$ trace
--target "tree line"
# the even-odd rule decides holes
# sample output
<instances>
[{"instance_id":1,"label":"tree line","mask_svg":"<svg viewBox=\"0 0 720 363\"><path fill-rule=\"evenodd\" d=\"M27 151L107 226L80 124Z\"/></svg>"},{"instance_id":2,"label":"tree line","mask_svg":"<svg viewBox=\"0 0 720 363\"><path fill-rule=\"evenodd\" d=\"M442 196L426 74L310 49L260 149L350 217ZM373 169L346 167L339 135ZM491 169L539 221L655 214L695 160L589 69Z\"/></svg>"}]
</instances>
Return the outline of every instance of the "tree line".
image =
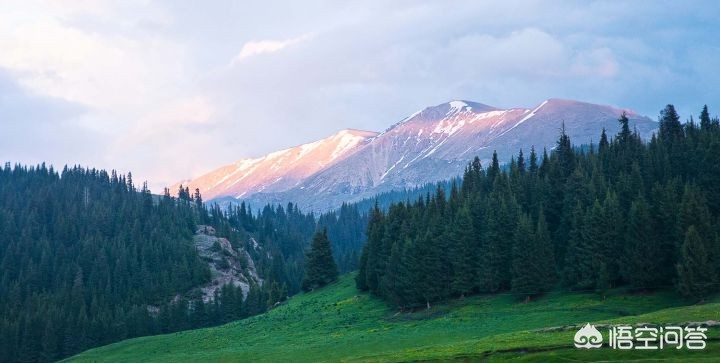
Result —
<instances>
[{"instance_id":1,"label":"tree line","mask_svg":"<svg viewBox=\"0 0 720 363\"><path fill-rule=\"evenodd\" d=\"M94 169L67 167L59 171L43 164L31 167L7 164L0 168L0 315L0 361L18 362L54 361L93 347L128 338L216 325L261 313L300 290L305 270L305 253L314 232L322 225L337 244L336 258L342 272L354 268L360 243L364 237L365 217L352 205L319 217L299 211L296 206L266 206L255 213L243 204L225 211L216 206L206 206L199 191L180 186L175 198L167 188L160 196L151 194L145 183L136 187L130 172L126 175ZM263 284L252 284L246 294L233 285L223 286L211 301L203 301L197 287L211 281L208 265L198 255L192 241L198 224L213 225L218 236L227 238L235 249L245 249L251 255Z\"/></svg>"},{"instance_id":2,"label":"tree line","mask_svg":"<svg viewBox=\"0 0 720 363\"><path fill-rule=\"evenodd\" d=\"M620 132L610 138L603 129L598 144L576 148L562 129L554 150L539 155L533 147L527 156L522 151L501 169L496 153L486 169L477 158L468 165L459 184L453 184L448 193L443 187L416 200L392 204L386 212L377 206L370 212L366 243L362 251L356 283L359 289L369 291L402 308L427 306L436 301L479 293L511 292L527 300L555 288L602 293L618 285L640 290L674 287L685 296L698 300L718 290L720 270L720 184L720 126L717 118L711 120L707 107L703 108L698 122L692 119L683 124L674 107L668 104L660 113L658 131L649 141L643 141L624 115L619 119Z\"/></svg>"},{"instance_id":3,"label":"tree line","mask_svg":"<svg viewBox=\"0 0 720 363\"><path fill-rule=\"evenodd\" d=\"M155 200L145 185L138 190L133 183L131 174L124 176L93 169L64 168L60 173L43 164L37 167L7 166L0 169L0 301L0 361L53 361L91 347L134 336L158 332L149 326L154 320L147 306L158 305L210 279L208 267L199 258L190 242L197 213L188 204L166 199Z\"/></svg>"}]
</instances>

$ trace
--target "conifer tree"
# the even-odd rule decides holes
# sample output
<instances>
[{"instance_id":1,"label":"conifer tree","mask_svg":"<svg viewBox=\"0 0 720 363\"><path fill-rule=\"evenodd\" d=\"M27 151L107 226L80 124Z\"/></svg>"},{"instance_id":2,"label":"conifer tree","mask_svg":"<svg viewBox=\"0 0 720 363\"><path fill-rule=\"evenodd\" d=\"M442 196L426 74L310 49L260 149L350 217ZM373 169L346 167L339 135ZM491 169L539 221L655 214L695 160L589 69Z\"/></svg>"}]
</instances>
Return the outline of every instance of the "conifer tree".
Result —
<instances>
[{"instance_id":1,"label":"conifer tree","mask_svg":"<svg viewBox=\"0 0 720 363\"><path fill-rule=\"evenodd\" d=\"M472 221L468 206L459 210L459 212L451 233L452 245L452 262L453 272L452 289L454 293L462 297L471 292L474 288L476 280L475 272L477 271L477 254L476 236L473 228Z\"/></svg>"},{"instance_id":2,"label":"conifer tree","mask_svg":"<svg viewBox=\"0 0 720 363\"><path fill-rule=\"evenodd\" d=\"M629 125L629 120L626 113L624 111L618 120L621 126L621 129L618 135L618 142L622 145L627 145L630 141L631 137L631 133Z\"/></svg>"},{"instance_id":3,"label":"conifer tree","mask_svg":"<svg viewBox=\"0 0 720 363\"><path fill-rule=\"evenodd\" d=\"M541 212L537 228L533 228L531 218L527 215L520 216L517 226L516 239L513 246L512 270L513 274L511 286L512 291L528 299L533 296L538 295L549 290L554 280L555 262L553 256L552 247L546 229L544 218Z\"/></svg>"},{"instance_id":4,"label":"conifer tree","mask_svg":"<svg viewBox=\"0 0 720 363\"><path fill-rule=\"evenodd\" d=\"M593 267L593 262L594 252L590 241L587 237L587 218L581 204L578 202L572 211L571 216L572 220L567 249L564 258L564 263L563 278L565 285L573 289L586 289L594 287L595 283L595 277Z\"/></svg>"},{"instance_id":5,"label":"conifer tree","mask_svg":"<svg viewBox=\"0 0 720 363\"><path fill-rule=\"evenodd\" d=\"M598 152L602 154L606 152L609 147L609 143L605 128L603 128L602 131L599 143L599 145Z\"/></svg>"},{"instance_id":6,"label":"conifer tree","mask_svg":"<svg viewBox=\"0 0 720 363\"><path fill-rule=\"evenodd\" d=\"M417 259L414 267L417 292L428 309L431 307L431 303L438 300L443 297L442 291L447 287L437 281L442 275L442 261L438 249L434 245L435 241L429 232L417 238L415 245Z\"/></svg>"},{"instance_id":7,"label":"conifer tree","mask_svg":"<svg viewBox=\"0 0 720 363\"><path fill-rule=\"evenodd\" d=\"M367 228L367 254L365 270L365 277L363 282L371 292L376 293L378 292L381 276L384 271L384 259L389 257L383 254L383 245L384 227L383 214L376 201L375 206L370 213L370 217Z\"/></svg>"},{"instance_id":8,"label":"conifer tree","mask_svg":"<svg viewBox=\"0 0 720 363\"><path fill-rule=\"evenodd\" d=\"M305 276L302 282L302 289L305 291L310 291L324 286L337 280L338 276L338 272L337 267L333 258L330 241L327 236L327 229L315 233L312 240L309 252L307 254L307 258Z\"/></svg>"},{"instance_id":9,"label":"conifer tree","mask_svg":"<svg viewBox=\"0 0 720 363\"><path fill-rule=\"evenodd\" d=\"M706 130L710 128L711 124L711 122L708 110L707 105L704 105L700 115L700 125L701 129L705 129Z\"/></svg>"},{"instance_id":10,"label":"conifer tree","mask_svg":"<svg viewBox=\"0 0 720 363\"><path fill-rule=\"evenodd\" d=\"M679 116L673 105L669 104L661 111L660 120L659 138L674 143L683 137L683 130Z\"/></svg>"},{"instance_id":11,"label":"conifer tree","mask_svg":"<svg viewBox=\"0 0 720 363\"><path fill-rule=\"evenodd\" d=\"M717 290L717 272L711 262L709 250L713 248L712 243L700 235L693 224L687 230L681 252L681 258L677 267L678 277L678 289L683 295L698 299L702 299Z\"/></svg>"},{"instance_id":12,"label":"conifer tree","mask_svg":"<svg viewBox=\"0 0 720 363\"><path fill-rule=\"evenodd\" d=\"M528 171L533 174L536 174L538 171L538 160L536 152L534 147L535 146L531 147L531 151L529 159L529 166Z\"/></svg>"},{"instance_id":13,"label":"conifer tree","mask_svg":"<svg viewBox=\"0 0 720 363\"><path fill-rule=\"evenodd\" d=\"M666 283L658 278L663 275L661 270L668 267L657 264L659 252L654 243L654 232L652 226L652 221L647 202L643 197L638 197L632 204L629 214L625 240L626 244L623 267L624 271L623 276L630 284L639 289L653 289L661 287Z\"/></svg>"}]
</instances>

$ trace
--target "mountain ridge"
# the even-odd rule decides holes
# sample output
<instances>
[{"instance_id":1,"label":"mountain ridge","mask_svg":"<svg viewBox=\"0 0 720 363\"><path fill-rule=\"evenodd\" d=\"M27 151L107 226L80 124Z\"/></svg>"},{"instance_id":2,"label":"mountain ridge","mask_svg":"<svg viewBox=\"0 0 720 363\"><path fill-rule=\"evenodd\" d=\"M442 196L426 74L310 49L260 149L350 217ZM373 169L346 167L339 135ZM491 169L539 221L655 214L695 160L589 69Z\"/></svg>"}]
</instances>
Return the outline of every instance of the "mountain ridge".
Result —
<instances>
[{"instance_id":1,"label":"mountain ridge","mask_svg":"<svg viewBox=\"0 0 720 363\"><path fill-rule=\"evenodd\" d=\"M316 171L342 159L358 145L376 136L376 132L353 129L343 129L334 134L322 139L273 152L261 157L241 159L233 163L221 167L194 179L187 180L177 183L170 187L172 191L177 190L181 184L187 186L192 189L199 188L207 199L225 196L232 196L238 198L257 192L268 191L280 191L285 190ZM262 173L256 173L255 170L262 170Z\"/></svg>"},{"instance_id":2,"label":"mountain ridge","mask_svg":"<svg viewBox=\"0 0 720 363\"><path fill-rule=\"evenodd\" d=\"M261 158L244 160L263 160L311 145L325 145L321 149L327 151L327 145L338 147L337 138L342 132L354 135L352 140L339 156L328 158L327 154L315 153L299 161L304 167L300 172L297 166L285 164L289 169L283 174L276 169L253 168L250 179L262 181L242 190L247 183L234 181L235 187L222 189L217 188L236 174L228 174L227 166L193 180L189 184L192 189L198 185L202 193L210 199L228 196L245 199L254 204L297 202L303 209L323 211L382 192L398 189L415 187L430 182L449 179L461 174L467 163L477 155L485 165L496 150L501 162L506 162L520 150L552 148L562 127L576 144L586 144L598 139L603 127L611 134L619 128L617 120L623 112L628 116L631 125L646 139L657 127L657 122L627 109L560 98L550 98L532 108L500 108L476 102L458 99L423 108L392 125L380 133L349 129L343 130L327 138L275 152ZM204 182L222 174L223 181L214 185Z\"/></svg>"}]
</instances>

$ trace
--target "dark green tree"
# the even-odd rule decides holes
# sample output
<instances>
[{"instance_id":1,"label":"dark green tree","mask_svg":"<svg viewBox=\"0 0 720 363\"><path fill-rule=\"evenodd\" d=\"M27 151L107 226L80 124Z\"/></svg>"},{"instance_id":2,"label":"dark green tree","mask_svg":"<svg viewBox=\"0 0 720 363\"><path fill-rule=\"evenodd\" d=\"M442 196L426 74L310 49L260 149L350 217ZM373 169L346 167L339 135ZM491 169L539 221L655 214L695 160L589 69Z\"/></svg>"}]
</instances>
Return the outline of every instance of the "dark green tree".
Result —
<instances>
[{"instance_id":1,"label":"dark green tree","mask_svg":"<svg viewBox=\"0 0 720 363\"><path fill-rule=\"evenodd\" d=\"M475 273L477 270L477 239L476 234L473 228L471 216L468 207L463 207L458 214L451 233L452 244L452 269L453 273L452 286L453 293L462 297L468 294L474 289L476 281Z\"/></svg>"},{"instance_id":2,"label":"dark green tree","mask_svg":"<svg viewBox=\"0 0 720 363\"><path fill-rule=\"evenodd\" d=\"M338 276L338 272L337 267L333 258L331 246L330 242L327 236L327 230L325 229L322 231L317 231L313 237L306 259L305 277L302 282L302 289L305 291L310 291L324 286L337 280Z\"/></svg>"},{"instance_id":3,"label":"dark green tree","mask_svg":"<svg viewBox=\"0 0 720 363\"><path fill-rule=\"evenodd\" d=\"M693 224L687 230L682 248L680 261L677 266L678 278L677 288L683 295L697 299L702 299L717 290L717 272L709 258L710 254L709 251L713 248L712 243L700 235Z\"/></svg>"}]
</instances>

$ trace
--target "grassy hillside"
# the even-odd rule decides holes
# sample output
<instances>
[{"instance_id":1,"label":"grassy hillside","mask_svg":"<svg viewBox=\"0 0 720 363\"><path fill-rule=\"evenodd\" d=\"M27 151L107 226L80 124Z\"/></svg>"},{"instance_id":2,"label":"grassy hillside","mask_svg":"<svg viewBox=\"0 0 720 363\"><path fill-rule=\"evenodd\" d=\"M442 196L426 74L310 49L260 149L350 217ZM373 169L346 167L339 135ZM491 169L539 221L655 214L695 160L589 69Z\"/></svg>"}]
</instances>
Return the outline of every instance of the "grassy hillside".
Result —
<instances>
[{"instance_id":1,"label":"grassy hillside","mask_svg":"<svg viewBox=\"0 0 720 363\"><path fill-rule=\"evenodd\" d=\"M664 350L660 352L634 351L625 352L606 349L579 350L571 346L576 329L543 331L543 328L590 322L655 323L659 324L692 321L720 320L720 302L688 307L671 292L640 295L628 295L616 290L604 300L593 294L551 294L527 304L518 302L510 295L477 296L434 307L429 312L399 313L387 307L382 301L357 292L351 275L344 275L338 283L319 291L294 297L288 303L265 314L218 327L129 340L85 352L69 360L76 362L112 362L251 361L283 361L304 362L343 361L488 360L522 359L528 361L671 358L685 361L692 359L712 361L720 358L720 347L716 341L708 341L708 348L701 352ZM720 339L720 328L709 328L710 339Z\"/></svg>"}]
</instances>

